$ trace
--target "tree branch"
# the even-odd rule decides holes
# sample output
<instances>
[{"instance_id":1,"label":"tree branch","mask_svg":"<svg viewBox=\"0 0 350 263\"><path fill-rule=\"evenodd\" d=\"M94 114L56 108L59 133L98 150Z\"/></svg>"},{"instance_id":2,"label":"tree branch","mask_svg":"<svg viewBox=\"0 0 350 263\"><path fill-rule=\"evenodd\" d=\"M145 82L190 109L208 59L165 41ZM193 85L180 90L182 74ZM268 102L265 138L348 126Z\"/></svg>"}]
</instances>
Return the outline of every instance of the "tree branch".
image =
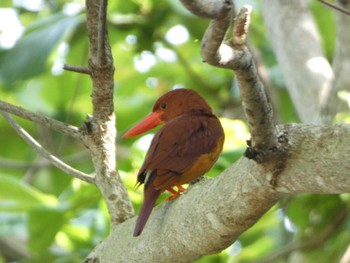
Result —
<instances>
[{"instance_id":1,"label":"tree branch","mask_svg":"<svg viewBox=\"0 0 350 263\"><path fill-rule=\"evenodd\" d=\"M80 138L81 134L78 127L73 126L50 118L40 114L29 111L17 106L11 104L0 100L0 110L6 112L13 114L27 120L29 120L38 124L42 125L51 129L62 133L70 136L74 138Z\"/></svg>"},{"instance_id":2,"label":"tree branch","mask_svg":"<svg viewBox=\"0 0 350 263\"><path fill-rule=\"evenodd\" d=\"M85 144L90 150L96 173L96 185L100 190L106 202L111 219L112 227L124 221L134 215L134 210L125 187L116 169L116 147L115 143L116 139L116 129L113 98L114 88L114 71L113 60L107 34L106 25L106 21L107 0L102 0L98 1L92 0L86 0L87 28L89 40L89 69L93 84L92 94L93 114L92 119L87 122L83 134L83 140Z\"/></svg>"},{"instance_id":3,"label":"tree branch","mask_svg":"<svg viewBox=\"0 0 350 263\"><path fill-rule=\"evenodd\" d=\"M93 183L94 185L95 178L90 176L75 169L71 167L63 162L58 158L50 153L45 149L33 138L20 126L15 121L8 113L0 111L0 113L9 123L22 138L30 145L41 155L51 162L50 163L59 169L72 176L89 183Z\"/></svg>"},{"instance_id":4,"label":"tree branch","mask_svg":"<svg viewBox=\"0 0 350 263\"><path fill-rule=\"evenodd\" d=\"M107 16L107 0L101 0L98 18L98 22L97 27L98 25L98 31L97 29L98 34L97 51L97 60L99 65L101 65L105 64L112 56L110 56L110 58L108 58L107 49L111 49L110 48L106 46L107 30L106 24Z\"/></svg>"},{"instance_id":5,"label":"tree branch","mask_svg":"<svg viewBox=\"0 0 350 263\"><path fill-rule=\"evenodd\" d=\"M279 176L278 183L276 190L282 193L295 194L301 194L305 193L316 194L335 194L350 192L350 177L347 178L343 177L344 170L350 169L349 162L345 161L350 159L350 140L345 136L350 136L350 125L321 126L303 125L291 124L293 125L285 125L283 132L288 138L290 146L285 170ZM293 173L284 173L288 168L292 164L295 168L299 167L299 169L295 169ZM307 180L302 177L308 177L312 175L313 179ZM301 152L303 155L302 159L300 156Z\"/></svg>"},{"instance_id":6,"label":"tree branch","mask_svg":"<svg viewBox=\"0 0 350 263\"><path fill-rule=\"evenodd\" d=\"M91 71L87 68L79 66L70 65L66 64L64 64L63 69L65 70L74 72L79 73L90 75L91 73Z\"/></svg>"},{"instance_id":7,"label":"tree branch","mask_svg":"<svg viewBox=\"0 0 350 263\"><path fill-rule=\"evenodd\" d=\"M248 157L253 158L261 163L274 160L271 156L271 149L276 149L278 144L272 107L266 96L263 85L259 78L253 58L246 45L246 41L250 19L251 8L245 5L236 17L233 26L233 33L232 40L223 44L223 40L231 20L230 13L227 12L217 19L213 20L206 31L202 41L202 49L201 53L204 61L214 66L235 70L235 75L239 84L243 108L246 116L248 125L252 136L249 150L245 153ZM279 156L280 160L282 155L280 151L272 153Z\"/></svg>"},{"instance_id":8,"label":"tree branch","mask_svg":"<svg viewBox=\"0 0 350 263\"><path fill-rule=\"evenodd\" d=\"M286 85L300 118L305 123L329 123L330 119L326 119L321 114L321 109L328 103L327 99L328 95L332 88L333 77L334 78L332 69L323 52L319 33L311 12L308 7L308 3L302 0L290 1L268 0L263 0L262 5L262 11L264 18L277 59L285 79Z\"/></svg>"},{"instance_id":9,"label":"tree branch","mask_svg":"<svg viewBox=\"0 0 350 263\"><path fill-rule=\"evenodd\" d=\"M216 66L220 65L219 61L221 61L221 55L218 51L222 49L220 49L228 28L229 28L232 18L232 14L234 11L232 6L226 6L226 8L221 10L221 12L218 18L212 20L209 25L203 37L201 45L201 54L204 62Z\"/></svg>"},{"instance_id":10,"label":"tree branch","mask_svg":"<svg viewBox=\"0 0 350 263\"><path fill-rule=\"evenodd\" d=\"M251 8L244 7L236 18L233 29L232 45L233 49L240 50L244 52L243 56L247 56L249 59L248 64L244 65L238 61L238 63L242 65L233 66L232 70L235 70L235 75L239 84L243 107L251 133L252 139L252 147L255 151L259 151L274 148L277 144L277 139L274 119L272 107L268 100L262 83L259 77L253 58L246 45L246 40L250 19Z\"/></svg>"},{"instance_id":11,"label":"tree branch","mask_svg":"<svg viewBox=\"0 0 350 263\"><path fill-rule=\"evenodd\" d=\"M350 10L344 8L335 4L333 4L327 1L323 0L318 0L318 1L327 6L342 13L347 15L350 16Z\"/></svg>"},{"instance_id":12,"label":"tree branch","mask_svg":"<svg viewBox=\"0 0 350 263\"><path fill-rule=\"evenodd\" d=\"M204 18L214 19L220 17L223 12L228 9L232 9L233 11L233 1L231 0L209 0L205 1L197 0L180 0L182 3L190 12L199 17Z\"/></svg>"},{"instance_id":13,"label":"tree branch","mask_svg":"<svg viewBox=\"0 0 350 263\"><path fill-rule=\"evenodd\" d=\"M334 81L332 89L327 95L328 95L325 99L328 103L323 105L322 114L328 117L331 121L337 113L342 112L348 112L349 106L347 102L339 99L339 91L345 91L350 92L350 85L348 73L350 72L350 32L349 28L350 20L350 16L343 14L344 13L335 12L336 34L334 55L333 56L332 67L334 74ZM346 8L350 8L350 1L338 1L339 5L342 5Z\"/></svg>"},{"instance_id":14,"label":"tree branch","mask_svg":"<svg viewBox=\"0 0 350 263\"><path fill-rule=\"evenodd\" d=\"M270 171L255 162L243 157L219 176L213 179L206 179L192 186L181 196L176 200L164 203L155 208L142 235L136 238L131 235L135 222L135 218L129 220L113 229L109 237L96 247L85 262L175 262L190 262L204 255L216 253L228 247L245 231L250 227L282 196L299 193L330 194L350 192L349 164L346 160L350 159L350 128L347 124L327 127L304 125L278 126L279 133L286 136L291 154L286 166L279 176L275 188L270 183L272 175Z\"/></svg>"}]
</instances>

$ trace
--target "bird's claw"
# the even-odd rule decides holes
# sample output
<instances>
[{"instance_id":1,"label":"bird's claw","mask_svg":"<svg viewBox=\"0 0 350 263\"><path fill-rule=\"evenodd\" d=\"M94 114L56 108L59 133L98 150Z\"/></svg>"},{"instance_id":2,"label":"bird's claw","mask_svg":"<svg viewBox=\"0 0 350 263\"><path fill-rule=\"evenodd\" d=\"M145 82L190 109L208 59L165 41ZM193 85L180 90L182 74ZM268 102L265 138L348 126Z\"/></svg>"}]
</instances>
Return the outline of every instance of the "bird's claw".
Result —
<instances>
[{"instance_id":1,"label":"bird's claw","mask_svg":"<svg viewBox=\"0 0 350 263\"><path fill-rule=\"evenodd\" d=\"M178 191L177 191L170 187L165 190L169 191L172 195L166 198L166 201L170 201L175 199L181 195L181 193L185 191L186 189L179 184L174 185L178 188Z\"/></svg>"}]
</instances>

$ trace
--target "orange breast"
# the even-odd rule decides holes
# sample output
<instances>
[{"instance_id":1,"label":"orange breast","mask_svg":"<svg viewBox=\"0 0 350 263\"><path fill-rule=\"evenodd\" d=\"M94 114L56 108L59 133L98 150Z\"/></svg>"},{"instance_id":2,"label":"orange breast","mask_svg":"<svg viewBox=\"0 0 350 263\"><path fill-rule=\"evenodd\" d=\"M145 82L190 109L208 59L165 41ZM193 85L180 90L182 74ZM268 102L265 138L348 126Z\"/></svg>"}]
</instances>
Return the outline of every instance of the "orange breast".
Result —
<instances>
[{"instance_id":1,"label":"orange breast","mask_svg":"<svg viewBox=\"0 0 350 263\"><path fill-rule=\"evenodd\" d=\"M201 155L195 163L186 171L181 175L180 175L178 183L180 184L184 184L188 183L197 178L205 174L206 172L210 170L217 160L222 150L224 141L224 136L222 136L222 137L218 139L217 144L213 151L209 153Z\"/></svg>"}]
</instances>

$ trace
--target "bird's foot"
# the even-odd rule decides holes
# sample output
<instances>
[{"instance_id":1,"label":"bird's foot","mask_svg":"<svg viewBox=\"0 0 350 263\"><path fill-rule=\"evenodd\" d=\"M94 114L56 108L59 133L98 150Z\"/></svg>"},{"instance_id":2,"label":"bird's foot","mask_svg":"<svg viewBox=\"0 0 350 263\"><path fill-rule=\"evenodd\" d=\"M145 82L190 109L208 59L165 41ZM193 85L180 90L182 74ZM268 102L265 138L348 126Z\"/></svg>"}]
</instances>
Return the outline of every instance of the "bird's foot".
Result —
<instances>
[{"instance_id":1,"label":"bird's foot","mask_svg":"<svg viewBox=\"0 0 350 263\"><path fill-rule=\"evenodd\" d=\"M186 189L179 184L175 184L175 185L178 189L178 191L177 191L170 187L165 190L169 191L172 195L166 198L166 201L174 200L175 199L181 195L181 193L185 191Z\"/></svg>"}]
</instances>

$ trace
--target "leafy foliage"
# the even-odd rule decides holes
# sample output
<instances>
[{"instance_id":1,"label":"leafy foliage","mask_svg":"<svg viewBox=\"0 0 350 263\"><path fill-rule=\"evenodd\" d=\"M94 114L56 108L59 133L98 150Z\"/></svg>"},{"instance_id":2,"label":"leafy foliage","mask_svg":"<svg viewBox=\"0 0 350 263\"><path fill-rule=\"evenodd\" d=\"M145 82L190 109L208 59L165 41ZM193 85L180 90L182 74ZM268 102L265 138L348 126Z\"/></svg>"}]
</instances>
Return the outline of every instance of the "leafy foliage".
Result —
<instances>
[{"instance_id":1,"label":"leafy foliage","mask_svg":"<svg viewBox=\"0 0 350 263\"><path fill-rule=\"evenodd\" d=\"M216 176L241 156L246 142L249 137L239 103L239 94L231 72L214 68L202 63L199 53L201 37L208 23L191 15L180 5L179 1L136 0L132 1L109 1L109 34L115 61L115 94L117 118L117 128L120 134L149 112L155 99L165 92L175 87L186 87L195 89L204 95L222 119L226 135L224 151L214 168L207 175ZM4 120L0 118L0 239L10 237L23 244L28 252L25 262L80 262L108 233L109 223L105 205L95 187L71 178L62 172L50 166L17 136ZM35 11L28 6L11 6L11 1L6 1L6 6L16 11L25 32L12 48L2 48L0 52L0 97L5 100L78 126L82 125L85 116L91 112L91 83L87 76L61 71L62 63L86 66L88 50L82 0L73 2L59 0L47 1ZM324 232L324 238L305 250L291 251L308 262L329 262L340 258L350 240L348 228L350 220L341 213L348 207L349 196L312 196L304 195L287 200L275 207L228 249L219 254L202 258L196 263L213 262L251 262L280 250L291 242L301 244ZM254 51L259 55L262 64L267 68L272 85L267 87L280 123L299 121L286 90L264 27L258 1L253 1L255 10L252 19L250 40ZM24 121L18 121L48 149L65 160L71 165L85 172L93 172L93 167L84 146L79 142ZM142 162L150 135L131 140L124 140L118 137L118 168L137 210L142 202L141 189L135 190L136 173ZM332 12L313 6L314 13L321 30L327 56L332 57L334 29ZM9 259L0 244L0 262ZM24 255L18 252L11 256L12 260L24 260ZM289 253L274 262L285 262ZM176 33L170 34L173 29L181 30ZM334 226L334 218L339 220Z\"/></svg>"}]
</instances>

